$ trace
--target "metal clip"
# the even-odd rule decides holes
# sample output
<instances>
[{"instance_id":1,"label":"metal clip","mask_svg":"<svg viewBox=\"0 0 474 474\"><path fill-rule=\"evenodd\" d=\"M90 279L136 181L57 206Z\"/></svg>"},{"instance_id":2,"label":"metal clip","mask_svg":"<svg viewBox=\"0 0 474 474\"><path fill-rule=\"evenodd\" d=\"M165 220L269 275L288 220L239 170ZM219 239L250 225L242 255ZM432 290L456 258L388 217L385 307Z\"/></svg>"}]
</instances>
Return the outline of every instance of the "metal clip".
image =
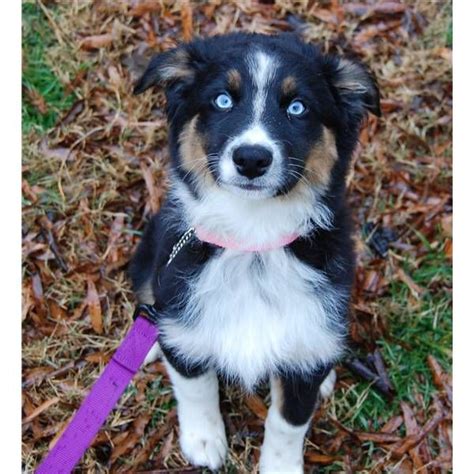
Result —
<instances>
[{"instance_id":1,"label":"metal clip","mask_svg":"<svg viewBox=\"0 0 474 474\"><path fill-rule=\"evenodd\" d=\"M157 324L159 320L159 314L153 305L145 304L138 304L134 311L133 318L134 322L139 316L141 316L147 319L152 323Z\"/></svg>"}]
</instances>

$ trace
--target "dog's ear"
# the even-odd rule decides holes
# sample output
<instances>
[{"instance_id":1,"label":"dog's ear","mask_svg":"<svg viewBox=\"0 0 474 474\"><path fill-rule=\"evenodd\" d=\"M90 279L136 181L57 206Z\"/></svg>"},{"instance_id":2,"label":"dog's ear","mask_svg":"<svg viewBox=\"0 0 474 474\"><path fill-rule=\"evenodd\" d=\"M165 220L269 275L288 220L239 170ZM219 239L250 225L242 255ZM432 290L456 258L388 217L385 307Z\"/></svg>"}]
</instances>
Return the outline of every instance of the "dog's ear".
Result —
<instances>
[{"instance_id":1,"label":"dog's ear","mask_svg":"<svg viewBox=\"0 0 474 474\"><path fill-rule=\"evenodd\" d=\"M368 111L378 116L381 116L379 89L375 78L368 68L357 60L337 57L327 57L325 73L331 88L334 92L336 96L336 100L345 108L349 115L359 120L365 116Z\"/></svg>"},{"instance_id":2,"label":"dog's ear","mask_svg":"<svg viewBox=\"0 0 474 474\"><path fill-rule=\"evenodd\" d=\"M160 85L166 87L174 84L185 83L190 84L193 82L196 72L196 66L199 61L195 56L195 52L184 46L179 47L154 56L151 60L143 74L136 84L133 91L135 95L139 94L156 85Z\"/></svg>"}]
</instances>

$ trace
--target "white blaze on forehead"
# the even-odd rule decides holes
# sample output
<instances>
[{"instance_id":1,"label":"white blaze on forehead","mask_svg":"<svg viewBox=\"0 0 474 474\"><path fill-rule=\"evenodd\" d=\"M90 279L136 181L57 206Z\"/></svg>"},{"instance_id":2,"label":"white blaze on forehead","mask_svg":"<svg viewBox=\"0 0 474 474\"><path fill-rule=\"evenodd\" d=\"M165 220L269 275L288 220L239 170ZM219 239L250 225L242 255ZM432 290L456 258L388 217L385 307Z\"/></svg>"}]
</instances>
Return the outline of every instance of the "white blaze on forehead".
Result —
<instances>
[{"instance_id":1,"label":"white blaze on forehead","mask_svg":"<svg viewBox=\"0 0 474 474\"><path fill-rule=\"evenodd\" d=\"M277 58L259 50L255 50L246 57L247 64L253 85L253 91L251 117L248 127L230 139L226 145L219 166L221 176L224 182L240 178L232 159L234 150L243 145L257 145L265 147L272 152L273 161L270 167L262 178L258 178L261 185L270 185L274 187L278 186L281 179L280 175L281 163L283 159L282 152L278 144L267 130L262 119L268 96L269 87L279 66Z\"/></svg>"},{"instance_id":2,"label":"white blaze on forehead","mask_svg":"<svg viewBox=\"0 0 474 474\"><path fill-rule=\"evenodd\" d=\"M253 102L254 106L254 121L258 122L264 110L267 97L268 86L274 77L276 70L278 67L278 62L275 57L272 57L261 51L257 51L249 56L247 60L253 83L256 87L256 91Z\"/></svg>"}]
</instances>

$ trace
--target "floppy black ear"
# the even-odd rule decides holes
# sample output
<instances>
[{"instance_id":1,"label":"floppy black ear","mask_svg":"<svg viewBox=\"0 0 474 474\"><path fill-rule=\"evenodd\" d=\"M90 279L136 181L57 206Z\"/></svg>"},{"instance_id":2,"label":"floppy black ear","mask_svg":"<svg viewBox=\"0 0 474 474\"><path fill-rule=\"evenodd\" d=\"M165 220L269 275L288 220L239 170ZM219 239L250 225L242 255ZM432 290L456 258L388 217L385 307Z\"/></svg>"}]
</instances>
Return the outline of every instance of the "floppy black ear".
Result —
<instances>
[{"instance_id":1,"label":"floppy black ear","mask_svg":"<svg viewBox=\"0 0 474 474\"><path fill-rule=\"evenodd\" d=\"M190 82L194 79L195 71L190 53L183 47L179 47L154 56L151 60L144 73L135 85L133 93L136 95L141 93L153 86L158 85L166 86L180 81L185 82Z\"/></svg>"},{"instance_id":2,"label":"floppy black ear","mask_svg":"<svg viewBox=\"0 0 474 474\"><path fill-rule=\"evenodd\" d=\"M375 78L368 68L356 60L336 57L328 57L327 71L329 82L336 94L339 102L347 109L348 113L354 115L358 118L362 118L368 111L378 116L381 116L379 89Z\"/></svg>"}]
</instances>

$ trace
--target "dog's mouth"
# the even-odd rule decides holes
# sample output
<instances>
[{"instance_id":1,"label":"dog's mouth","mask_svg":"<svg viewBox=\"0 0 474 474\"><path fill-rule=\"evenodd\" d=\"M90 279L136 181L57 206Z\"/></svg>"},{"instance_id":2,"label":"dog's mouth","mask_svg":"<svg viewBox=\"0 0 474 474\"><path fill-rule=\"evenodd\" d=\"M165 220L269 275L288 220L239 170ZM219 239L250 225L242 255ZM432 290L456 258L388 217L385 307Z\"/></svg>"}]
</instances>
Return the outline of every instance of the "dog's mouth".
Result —
<instances>
[{"instance_id":1,"label":"dog's mouth","mask_svg":"<svg viewBox=\"0 0 474 474\"><path fill-rule=\"evenodd\" d=\"M267 188L267 187L260 185L252 183L244 183L240 184L236 184L235 186L239 187L241 189L249 191L263 191L269 188Z\"/></svg>"},{"instance_id":2,"label":"dog's mouth","mask_svg":"<svg viewBox=\"0 0 474 474\"><path fill-rule=\"evenodd\" d=\"M277 189L273 186L266 184L250 182L243 182L239 180L232 180L229 182L220 182L221 186L228 191L234 194L252 199L263 199L267 198L272 197L277 193Z\"/></svg>"}]
</instances>

